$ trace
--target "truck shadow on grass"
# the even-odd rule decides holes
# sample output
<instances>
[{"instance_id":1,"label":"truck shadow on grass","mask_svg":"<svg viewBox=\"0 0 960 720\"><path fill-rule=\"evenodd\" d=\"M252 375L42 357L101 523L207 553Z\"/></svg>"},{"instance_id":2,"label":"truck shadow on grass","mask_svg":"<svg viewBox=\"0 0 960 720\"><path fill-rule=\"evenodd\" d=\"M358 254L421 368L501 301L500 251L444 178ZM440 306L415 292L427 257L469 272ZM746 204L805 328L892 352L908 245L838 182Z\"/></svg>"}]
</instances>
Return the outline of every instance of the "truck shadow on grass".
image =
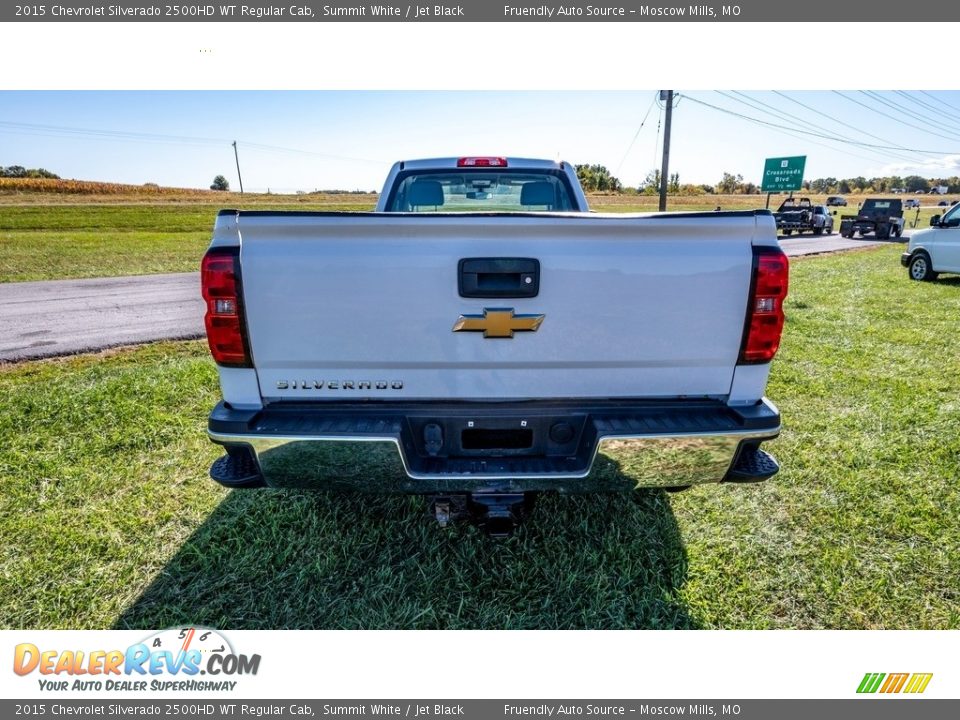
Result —
<instances>
[{"instance_id":1,"label":"truck shadow on grass","mask_svg":"<svg viewBox=\"0 0 960 720\"><path fill-rule=\"evenodd\" d=\"M587 496L543 495L527 524L513 538L493 541L471 526L440 527L425 516L427 503L423 498L291 491L234 491L192 535L136 601L116 621L117 628L157 628L188 624L229 628L691 628L697 625L677 595L687 574L687 557L666 492L659 491Z\"/></svg>"}]
</instances>

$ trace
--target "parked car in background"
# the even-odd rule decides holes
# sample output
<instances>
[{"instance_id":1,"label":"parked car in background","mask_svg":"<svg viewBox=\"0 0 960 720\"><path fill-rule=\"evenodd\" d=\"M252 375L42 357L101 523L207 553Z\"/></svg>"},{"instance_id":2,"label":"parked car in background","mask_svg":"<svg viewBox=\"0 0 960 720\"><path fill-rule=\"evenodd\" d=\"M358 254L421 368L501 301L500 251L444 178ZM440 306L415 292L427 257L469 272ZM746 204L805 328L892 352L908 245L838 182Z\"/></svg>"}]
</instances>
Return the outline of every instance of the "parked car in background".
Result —
<instances>
[{"instance_id":1,"label":"parked car in background","mask_svg":"<svg viewBox=\"0 0 960 720\"><path fill-rule=\"evenodd\" d=\"M829 235L833 234L834 230L834 218L828 207L821 205L813 207L812 226L813 234L818 235L824 234Z\"/></svg>"},{"instance_id":2,"label":"parked car in background","mask_svg":"<svg viewBox=\"0 0 960 720\"><path fill-rule=\"evenodd\" d=\"M930 219L930 228L913 233L909 241L907 249L901 256L901 264L908 269L909 277L914 280L923 281L935 280L941 272L960 273L960 205L955 205L942 216L936 215Z\"/></svg>"},{"instance_id":3,"label":"parked car in background","mask_svg":"<svg viewBox=\"0 0 960 720\"><path fill-rule=\"evenodd\" d=\"M942 207L946 207L951 205L950 201L944 200L940 200L942 201L938 202L938 206Z\"/></svg>"},{"instance_id":4,"label":"parked car in background","mask_svg":"<svg viewBox=\"0 0 960 720\"><path fill-rule=\"evenodd\" d=\"M915 198L910 198L903 202L904 208L919 208L921 205L920 200Z\"/></svg>"},{"instance_id":5,"label":"parked car in background","mask_svg":"<svg viewBox=\"0 0 960 720\"><path fill-rule=\"evenodd\" d=\"M847 201L844 197L838 196L829 196L826 200L826 206L846 206L848 205Z\"/></svg>"}]
</instances>

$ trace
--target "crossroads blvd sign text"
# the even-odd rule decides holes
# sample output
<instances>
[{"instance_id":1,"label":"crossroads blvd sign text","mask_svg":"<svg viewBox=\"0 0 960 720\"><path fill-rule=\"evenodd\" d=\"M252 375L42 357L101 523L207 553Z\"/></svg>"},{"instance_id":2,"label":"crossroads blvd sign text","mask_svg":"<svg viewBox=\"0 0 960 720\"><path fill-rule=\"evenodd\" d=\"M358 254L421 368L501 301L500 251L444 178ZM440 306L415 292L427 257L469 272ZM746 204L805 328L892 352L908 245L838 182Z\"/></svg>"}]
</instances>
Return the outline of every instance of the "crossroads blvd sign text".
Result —
<instances>
[{"instance_id":1,"label":"crossroads blvd sign text","mask_svg":"<svg viewBox=\"0 0 960 720\"><path fill-rule=\"evenodd\" d=\"M793 157L771 158L766 159L763 174L761 190L764 192L793 191L802 189L803 176L805 165L806 156L795 156Z\"/></svg>"}]
</instances>

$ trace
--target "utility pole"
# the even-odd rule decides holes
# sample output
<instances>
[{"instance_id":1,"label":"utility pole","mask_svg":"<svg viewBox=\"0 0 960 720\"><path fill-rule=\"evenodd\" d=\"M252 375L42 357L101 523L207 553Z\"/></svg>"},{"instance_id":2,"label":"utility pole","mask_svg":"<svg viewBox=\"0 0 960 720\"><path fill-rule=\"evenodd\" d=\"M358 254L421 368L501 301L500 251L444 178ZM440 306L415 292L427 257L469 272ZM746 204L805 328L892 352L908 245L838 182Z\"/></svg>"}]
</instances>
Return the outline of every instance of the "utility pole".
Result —
<instances>
[{"instance_id":1,"label":"utility pole","mask_svg":"<svg viewBox=\"0 0 960 720\"><path fill-rule=\"evenodd\" d=\"M233 141L232 145L235 152L235 157L237 169L241 195L243 194L243 190L242 177L240 171L237 146L237 142Z\"/></svg>"},{"instance_id":2,"label":"utility pole","mask_svg":"<svg viewBox=\"0 0 960 720\"><path fill-rule=\"evenodd\" d=\"M661 175L659 205L659 211L664 212L667 206L667 198L671 128L674 90L660 90L660 101L666 103L666 107L664 131L663 152Z\"/></svg>"}]
</instances>

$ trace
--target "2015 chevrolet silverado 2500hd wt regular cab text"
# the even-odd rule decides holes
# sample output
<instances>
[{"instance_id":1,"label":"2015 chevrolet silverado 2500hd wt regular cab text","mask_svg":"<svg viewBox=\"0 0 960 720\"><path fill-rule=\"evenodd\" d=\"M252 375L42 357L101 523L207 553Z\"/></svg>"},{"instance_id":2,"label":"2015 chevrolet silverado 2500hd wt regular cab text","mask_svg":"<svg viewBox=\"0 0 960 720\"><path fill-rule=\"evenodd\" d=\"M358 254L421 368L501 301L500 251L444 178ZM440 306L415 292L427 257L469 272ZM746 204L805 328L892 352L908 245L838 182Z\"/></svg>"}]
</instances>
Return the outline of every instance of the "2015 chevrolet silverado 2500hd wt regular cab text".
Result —
<instances>
[{"instance_id":1,"label":"2015 chevrolet silverado 2500hd wt regular cab text","mask_svg":"<svg viewBox=\"0 0 960 720\"><path fill-rule=\"evenodd\" d=\"M208 340L219 369L223 400L209 416L209 436L227 449L210 474L228 487L266 486L413 492L456 499L437 503L440 518L462 501L485 517L513 513L522 494L545 490L583 492L768 479L779 467L759 446L779 433L780 413L763 395L771 362L780 343L788 270L769 211L634 215L589 213L573 167L566 163L508 158L454 158L396 163L373 213L221 211L202 270Z\"/></svg>"}]
</instances>

